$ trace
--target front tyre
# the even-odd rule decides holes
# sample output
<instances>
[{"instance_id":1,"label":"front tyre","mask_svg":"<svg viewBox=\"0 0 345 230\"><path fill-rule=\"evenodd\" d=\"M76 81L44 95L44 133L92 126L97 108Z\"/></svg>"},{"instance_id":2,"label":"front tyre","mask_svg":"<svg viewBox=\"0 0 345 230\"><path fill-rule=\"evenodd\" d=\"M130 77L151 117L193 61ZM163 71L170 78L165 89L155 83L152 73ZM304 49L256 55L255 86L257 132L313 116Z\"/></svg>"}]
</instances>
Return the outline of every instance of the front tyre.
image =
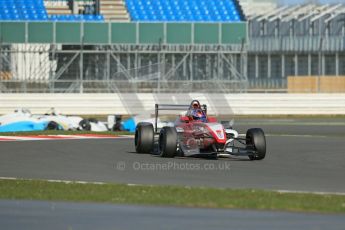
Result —
<instances>
[{"instance_id":1,"label":"front tyre","mask_svg":"<svg viewBox=\"0 0 345 230\"><path fill-rule=\"evenodd\" d=\"M159 152L161 157L165 157L172 158L176 156L177 150L178 136L175 127L163 127L161 131L160 130L159 141Z\"/></svg>"},{"instance_id":2,"label":"front tyre","mask_svg":"<svg viewBox=\"0 0 345 230\"><path fill-rule=\"evenodd\" d=\"M80 126L82 130L89 131L91 131L91 125L89 120L88 119L84 119L79 122L79 126Z\"/></svg>"},{"instance_id":3,"label":"front tyre","mask_svg":"<svg viewBox=\"0 0 345 230\"><path fill-rule=\"evenodd\" d=\"M47 125L46 130L59 130L60 128L58 127L60 127L58 123L54 121L50 121Z\"/></svg>"},{"instance_id":4,"label":"front tyre","mask_svg":"<svg viewBox=\"0 0 345 230\"><path fill-rule=\"evenodd\" d=\"M266 144L265 135L262 129L258 128L251 128L253 129L248 129L246 135L246 142L247 146L249 146L254 150L254 154L250 155L249 156L250 160L261 160L265 158L266 152Z\"/></svg>"},{"instance_id":5,"label":"front tyre","mask_svg":"<svg viewBox=\"0 0 345 230\"><path fill-rule=\"evenodd\" d=\"M135 148L137 153L150 153L153 151L154 141L154 131L152 123L142 122L136 126L135 135Z\"/></svg>"}]
</instances>

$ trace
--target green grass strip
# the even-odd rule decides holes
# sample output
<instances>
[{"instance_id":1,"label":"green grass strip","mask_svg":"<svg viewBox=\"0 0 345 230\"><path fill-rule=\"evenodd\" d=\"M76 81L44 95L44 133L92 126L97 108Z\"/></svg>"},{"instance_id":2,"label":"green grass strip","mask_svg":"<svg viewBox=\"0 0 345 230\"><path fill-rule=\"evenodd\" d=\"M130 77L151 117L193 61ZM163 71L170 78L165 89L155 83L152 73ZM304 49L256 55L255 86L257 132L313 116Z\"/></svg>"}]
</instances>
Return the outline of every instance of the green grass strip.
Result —
<instances>
[{"instance_id":1,"label":"green grass strip","mask_svg":"<svg viewBox=\"0 0 345 230\"><path fill-rule=\"evenodd\" d=\"M304 212L335 213L345 213L345 195L330 195L287 193L282 193L271 191L240 189L191 188L175 186L149 186L137 185L133 186L121 184L85 184L75 183L53 182L38 180L2 180L0 182L0 199L50 200L57 201L92 202L123 204L158 205L193 207L218 208L252 209L265 210L278 210Z\"/></svg>"}]
</instances>

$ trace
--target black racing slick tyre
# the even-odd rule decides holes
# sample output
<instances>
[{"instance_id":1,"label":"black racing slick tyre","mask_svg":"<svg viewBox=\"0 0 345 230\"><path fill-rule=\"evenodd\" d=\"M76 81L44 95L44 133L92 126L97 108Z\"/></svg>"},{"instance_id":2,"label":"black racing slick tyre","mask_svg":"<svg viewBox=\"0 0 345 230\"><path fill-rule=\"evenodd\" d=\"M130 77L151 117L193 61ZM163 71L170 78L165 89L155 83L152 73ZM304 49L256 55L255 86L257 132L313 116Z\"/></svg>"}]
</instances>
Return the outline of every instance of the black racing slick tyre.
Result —
<instances>
[{"instance_id":1,"label":"black racing slick tyre","mask_svg":"<svg viewBox=\"0 0 345 230\"><path fill-rule=\"evenodd\" d=\"M58 123L54 121L50 121L47 126L46 129L47 130L59 130L59 124Z\"/></svg>"},{"instance_id":2,"label":"black racing slick tyre","mask_svg":"<svg viewBox=\"0 0 345 230\"><path fill-rule=\"evenodd\" d=\"M151 123L141 122L136 126L135 135L135 148L137 153L150 153L153 151L154 143L154 131L153 126Z\"/></svg>"},{"instance_id":3,"label":"black racing slick tyre","mask_svg":"<svg viewBox=\"0 0 345 230\"><path fill-rule=\"evenodd\" d=\"M163 127L160 132L159 139L159 153L161 157L165 157L172 158L176 156L177 151L178 135L176 130L175 127Z\"/></svg>"},{"instance_id":4,"label":"black racing slick tyre","mask_svg":"<svg viewBox=\"0 0 345 230\"><path fill-rule=\"evenodd\" d=\"M79 124L79 126L83 129L81 130L90 131L91 129L91 125L88 119L84 119L80 121Z\"/></svg>"},{"instance_id":5,"label":"black racing slick tyre","mask_svg":"<svg viewBox=\"0 0 345 230\"><path fill-rule=\"evenodd\" d=\"M261 160L265 158L266 154L266 142L265 135L262 129L258 128L251 128L253 129L248 129L246 135L246 142L247 146L249 146L254 150L254 154L250 155L249 156L250 160Z\"/></svg>"}]
</instances>

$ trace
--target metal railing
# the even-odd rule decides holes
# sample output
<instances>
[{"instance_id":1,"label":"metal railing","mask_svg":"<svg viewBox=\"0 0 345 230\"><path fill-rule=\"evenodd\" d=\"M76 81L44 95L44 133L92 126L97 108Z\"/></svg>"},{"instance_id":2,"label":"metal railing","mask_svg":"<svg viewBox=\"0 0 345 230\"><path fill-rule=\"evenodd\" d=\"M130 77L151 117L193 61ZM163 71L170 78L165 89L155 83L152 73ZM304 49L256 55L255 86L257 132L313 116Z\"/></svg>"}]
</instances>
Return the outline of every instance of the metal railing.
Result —
<instances>
[{"instance_id":1,"label":"metal railing","mask_svg":"<svg viewBox=\"0 0 345 230\"><path fill-rule=\"evenodd\" d=\"M0 49L0 78L1 92L6 93L28 93L41 92L51 93L120 92L213 92L244 92L247 87L245 53L204 53L165 53L157 51L153 51L130 53L119 53L110 46L89 46L85 47L17 44Z\"/></svg>"},{"instance_id":2,"label":"metal railing","mask_svg":"<svg viewBox=\"0 0 345 230\"><path fill-rule=\"evenodd\" d=\"M322 47L321 51L326 52L336 52L345 51L345 36L332 36L326 37L322 36L301 36L299 37L252 37L249 43L248 52L254 53L271 52L318 52L320 49L320 44L322 41Z\"/></svg>"}]
</instances>

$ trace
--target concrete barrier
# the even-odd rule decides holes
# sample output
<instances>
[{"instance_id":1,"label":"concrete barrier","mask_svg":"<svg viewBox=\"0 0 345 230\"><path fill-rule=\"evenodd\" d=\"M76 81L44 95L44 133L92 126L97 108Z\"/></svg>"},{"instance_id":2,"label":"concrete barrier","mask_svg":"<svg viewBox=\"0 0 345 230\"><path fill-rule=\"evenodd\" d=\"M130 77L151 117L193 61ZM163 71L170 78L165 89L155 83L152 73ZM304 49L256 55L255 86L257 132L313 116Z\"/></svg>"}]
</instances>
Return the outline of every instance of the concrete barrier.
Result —
<instances>
[{"instance_id":1,"label":"concrete barrier","mask_svg":"<svg viewBox=\"0 0 345 230\"><path fill-rule=\"evenodd\" d=\"M345 114L345 94L199 94L195 93L187 94L146 94L141 94L0 94L0 114L4 114L12 112L17 108L26 108L30 109L32 113L39 114L46 113L52 106L64 114L87 114L91 115L106 114L121 114L125 115L144 114L154 114L154 103L169 104L189 104L192 99L199 99L201 103L208 105L209 113L217 115L226 115L230 114L243 115L248 115L259 114L263 115L290 114ZM171 112L173 115L177 112Z\"/></svg>"}]
</instances>

